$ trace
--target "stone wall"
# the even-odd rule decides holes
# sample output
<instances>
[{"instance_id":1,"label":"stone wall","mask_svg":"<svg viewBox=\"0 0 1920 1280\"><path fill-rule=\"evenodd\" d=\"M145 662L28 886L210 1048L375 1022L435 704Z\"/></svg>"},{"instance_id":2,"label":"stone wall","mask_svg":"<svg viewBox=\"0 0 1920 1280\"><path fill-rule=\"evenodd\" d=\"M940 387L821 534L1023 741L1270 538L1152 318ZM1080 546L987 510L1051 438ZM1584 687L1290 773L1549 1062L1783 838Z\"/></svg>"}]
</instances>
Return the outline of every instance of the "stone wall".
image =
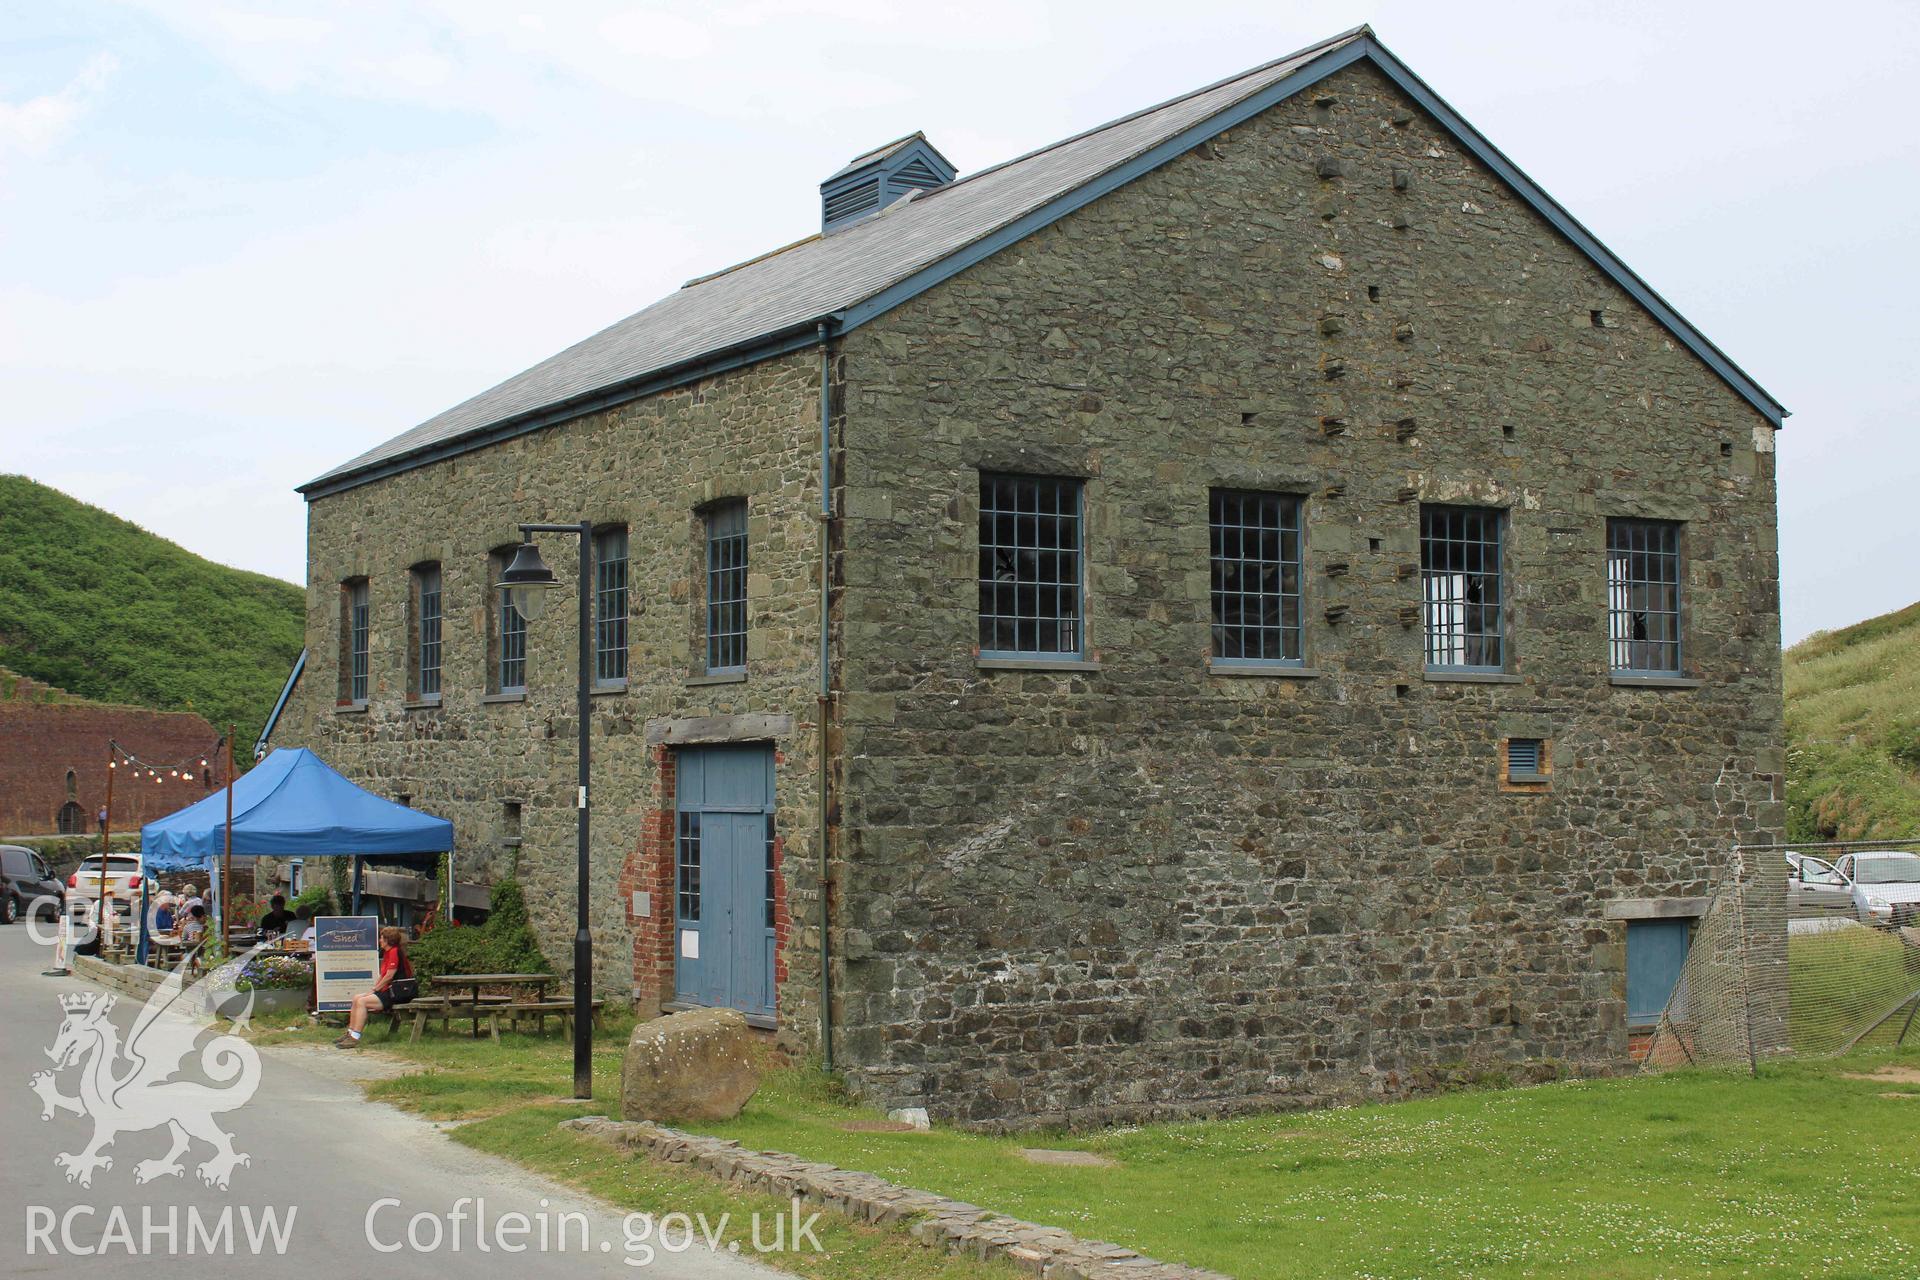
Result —
<instances>
[{"instance_id":1,"label":"stone wall","mask_svg":"<svg viewBox=\"0 0 1920 1280\"><path fill-rule=\"evenodd\" d=\"M1223 135L849 335L844 343L847 532L843 997L837 1056L868 1096L976 1124L1076 1121L1397 1095L1436 1065L1554 1060L1585 1071L1625 1066L1624 925L1604 917L1608 900L1703 895L1731 845L1779 833L1782 760L1772 430L1760 416L1374 71L1361 65ZM1069 671L987 670L975 662L977 474L987 468L1085 477L1089 664ZM1208 490L1218 485L1306 496L1306 673L1283 679L1209 674ZM1422 501L1506 508L1511 669L1493 682L1424 677L1418 572ZM1608 678L1604 525L1610 514L1685 520L1685 684L1637 688ZM1503 788L1498 751L1509 735L1549 740L1551 786Z\"/></svg>"},{"instance_id":2,"label":"stone wall","mask_svg":"<svg viewBox=\"0 0 1920 1280\"><path fill-rule=\"evenodd\" d=\"M777 735L777 826L796 872L783 877L796 914L814 898L815 796L818 521L818 357L805 351L318 500L309 506L308 668L274 744L311 746L355 781L453 820L461 879L519 875L534 925L557 969L570 969L574 911L576 537L544 535L541 550L562 583L544 616L530 623L525 697L488 695L489 551L518 541L517 523L591 521L630 526L629 683L594 696L592 902L597 984L611 994L635 989L635 958L661 950L671 934L671 895L653 893L650 917L634 917L632 891L647 883L642 839L673 803L645 731L665 719L759 715L791 718ZM728 496L748 499L750 543L748 674L744 680L708 684L696 656L700 506ZM442 567L445 619L441 701L432 708L408 701L409 569L430 560ZM339 705L341 581L361 575L369 580L371 688L366 706ZM800 962L780 989L781 1020L806 1032L817 965ZM643 1004L663 994L642 971Z\"/></svg>"}]
</instances>

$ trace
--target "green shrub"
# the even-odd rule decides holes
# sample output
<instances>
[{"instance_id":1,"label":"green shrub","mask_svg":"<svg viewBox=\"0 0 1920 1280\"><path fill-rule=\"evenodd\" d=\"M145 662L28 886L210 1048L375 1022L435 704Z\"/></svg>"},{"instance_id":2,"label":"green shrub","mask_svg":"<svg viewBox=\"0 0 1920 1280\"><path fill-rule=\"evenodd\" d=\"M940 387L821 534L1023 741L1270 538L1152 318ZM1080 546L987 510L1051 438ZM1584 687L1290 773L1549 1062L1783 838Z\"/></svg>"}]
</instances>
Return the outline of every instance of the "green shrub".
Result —
<instances>
[{"instance_id":1,"label":"green shrub","mask_svg":"<svg viewBox=\"0 0 1920 1280\"><path fill-rule=\"evenodd\" d=\"M287 907L296 917L307 918L322 915L339 914L331 887L325 885L310 885L290 900Z\"/></svg>"},{"instance_id":2,"label":"green shrub","mask_svg":"<svg viewBox=\"0 0 1920 1280\"><path fill-rule=\"evenodd\" d=\"M516 880L504 879L491 886L489 917L484 925L459 927L443 923L411 945L408 954L417 974L424 979L451 973L543 973L552 972L528 920L523 894Z\"/></svg>"}]
</instances>

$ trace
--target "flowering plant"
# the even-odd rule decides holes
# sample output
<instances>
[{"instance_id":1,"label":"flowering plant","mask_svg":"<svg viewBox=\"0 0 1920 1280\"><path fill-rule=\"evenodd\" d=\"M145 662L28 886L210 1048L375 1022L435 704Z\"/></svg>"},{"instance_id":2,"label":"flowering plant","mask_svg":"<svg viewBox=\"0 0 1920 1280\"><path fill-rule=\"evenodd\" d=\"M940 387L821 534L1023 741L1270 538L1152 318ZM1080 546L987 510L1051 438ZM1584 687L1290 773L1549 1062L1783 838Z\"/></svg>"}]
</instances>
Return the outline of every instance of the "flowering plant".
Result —
<instances>
[{"instance_id":1,"label":"flowering plant","mask_svg":"<svg viewBox=\"0 0 1920 1280\"><path fill-rule=\"evenodd\" d=\"M299 960L284 956L257 956L233 961L220 967L211 977L216 988L241 992L259 989L296 989L308 987L312 979L311 970Z\"/></svg>"}]
</instances>

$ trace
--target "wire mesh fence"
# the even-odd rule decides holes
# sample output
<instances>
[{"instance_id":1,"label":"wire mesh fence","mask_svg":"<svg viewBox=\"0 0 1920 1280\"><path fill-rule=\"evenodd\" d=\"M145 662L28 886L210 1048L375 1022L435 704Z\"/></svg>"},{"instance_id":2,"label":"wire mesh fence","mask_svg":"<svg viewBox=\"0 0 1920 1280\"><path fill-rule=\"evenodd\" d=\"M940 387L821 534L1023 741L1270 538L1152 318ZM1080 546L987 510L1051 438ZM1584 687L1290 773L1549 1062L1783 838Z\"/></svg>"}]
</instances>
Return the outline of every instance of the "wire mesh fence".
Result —
<instances>
[{"instance_id":1,"label":"wire mesh fence","mask_svg":"<svg viewBox=\"0 0 1920 1280\"><path fill-rule=\"evenodd\" d=\"M1829 1057L1920 1042L1920 840L1747 847L1733 851L1693 929L1680 975L1649 1036L1641 1068L1653 1072L1686 1065L1735 1066L1752 1071L1765 1059L1782 1056Z\"/></svg>"}]
</instances>

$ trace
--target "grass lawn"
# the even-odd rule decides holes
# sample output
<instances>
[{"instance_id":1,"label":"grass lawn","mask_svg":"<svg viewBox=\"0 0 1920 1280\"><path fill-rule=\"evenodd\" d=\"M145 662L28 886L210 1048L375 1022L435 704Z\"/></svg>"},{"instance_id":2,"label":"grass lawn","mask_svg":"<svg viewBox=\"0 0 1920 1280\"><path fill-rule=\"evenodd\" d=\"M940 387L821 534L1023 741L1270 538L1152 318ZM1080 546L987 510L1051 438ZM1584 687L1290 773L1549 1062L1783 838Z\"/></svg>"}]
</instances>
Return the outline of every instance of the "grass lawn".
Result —
<instances>
[{"instance_id":1,"label":"grass lawn","mask_svg":"<svg viewBox=\"0 0 1920 1280\"><path fill-rule=\"evenodd\" d=\"M940 1130L926 1134L872 1131L825 1076L797 1069L777 1071L739 1119L704 1131L869 1172L1154 1255L1247 1277L1608 1276L1888 1276L1920 1274L1920 1083L1847 1078L1888 1065L1920 1071L1920 1049L1859 1054L1845 1061L1768 1064L1758 1080L1710 1071L1466 1093L1394 1105L1015 1139ZM567 1116L615 1108L565 1102L570 1058L564 1042L507 1036L502 1046L435 1035L412 1047L401 1037L388 1047L427 1070L372 1086L374 1094L438 1117L476 1117L455 1138L509 1156L636 1208L746 1205L707 1180L619 1155L553 1126ZM828 1259L797 1259L803 1274L918 1277L982 1275L979 1266L936 1257L901 1236L839 1226ZM1108 1169L1034 1165L1017 1155L1020 1145L1087 1149L1119 1162ZM604 1100L616 1081L623 1028L609 1026L595 1064Z\"/></svg>"},{"instance_id":2,"label":"grass lawn","mask_svg":"<svg viewBox=\"0 0 1920 1280\"><path fill-rule=\"evenodd\" d=\"M1920 954L1891 932L1860 926L1788 937L1790 1006L1789 1035L1796 1054L1827 1054L1837 1052L1920 988ZM1902 1012L1867 1035L1860 1046L1890 1048L1898 1037L1907 1015ZM1909 1045L1920 1044L1920 1023L1918 1019L1906 1038Z\"/></svg>"},{"instance_id":3,"label":"grass lawn","mask_svg":"<svg viewBox=\"0 0 1920 1280\"><path fill-rule=\"evenodd\" d=\"M580 1115L617 1114L621 1061L632 1022L610 1014L595 1038L594 1069L595 1101L571 1100L572 1043L555 1031L543 1038L503 1033L501 1044L434 1032L409 1045L405 1029L390 1042L382 1029L370 1030L360 1052L388 1053L421 1066L420 1072L368 1084L368 1095L440 1120L467 1120L448 1135L466 1146L504 1157L592 1193L629 1211L705 1213L710 1222L729 1212L737 1222L758 1211L766 1220L789 1210L787 1203L771 1197L741 1194L698 1172L641 1159L557 1128L561 1121ZM757 1260L801 1276L830 1280L1016 1280L1012 1268L936 1254L899 1231L860 1226L824 1213L814 1228L825 1252L802 1251L760 1256ZM340 1033L336 1026L256 1034L264 1044L330 1044Z\"/></svg>"}]
</instances>

